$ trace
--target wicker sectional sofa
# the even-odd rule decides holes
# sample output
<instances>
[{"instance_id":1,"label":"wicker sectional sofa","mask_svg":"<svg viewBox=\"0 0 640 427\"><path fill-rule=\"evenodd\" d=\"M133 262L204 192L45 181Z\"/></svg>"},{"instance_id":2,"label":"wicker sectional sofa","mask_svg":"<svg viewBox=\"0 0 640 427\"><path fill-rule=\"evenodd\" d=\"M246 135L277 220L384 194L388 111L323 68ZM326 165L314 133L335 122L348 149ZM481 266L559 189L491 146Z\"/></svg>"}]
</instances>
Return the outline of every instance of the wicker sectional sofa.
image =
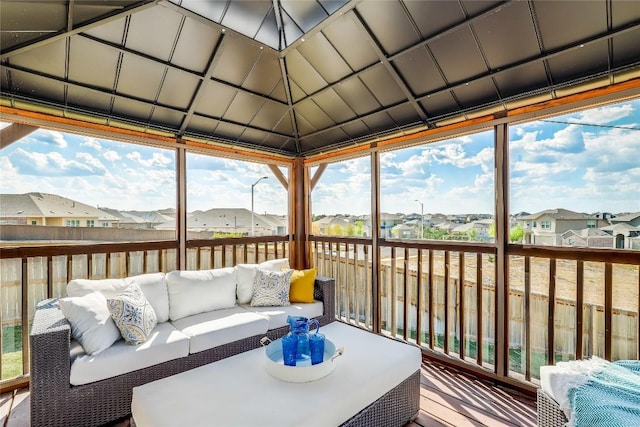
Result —
<instances>
[{"instance_id":1,"label":"wicker sectional sofa","mask_svg":"<svg viewBox=\"0 0 640 427\"><path fill-rule=\"evenodd\" d=\"M71 380L72 374L73 348L78 346L72 336L70 323L63 315L58 299L51 299L40 302L37 306L30 335L30 350L31 372L30 395L31 426L98 426L129 415L131 411L132 389L137 386L216 361L259 347L259 339L265 336L275 340L288 332L288 326L271 327L274 322L270 322L270 326L266 333L240 337L236 340L195 352L189 351L187 355L107 378L81 385L73 385ZM323 326L335 320L335 282L333 278L316 277L314 285L314 300L322 302L322 315L315 317ZM91 364L84 370L90 372Z\"/></svg>"}]
</instances>

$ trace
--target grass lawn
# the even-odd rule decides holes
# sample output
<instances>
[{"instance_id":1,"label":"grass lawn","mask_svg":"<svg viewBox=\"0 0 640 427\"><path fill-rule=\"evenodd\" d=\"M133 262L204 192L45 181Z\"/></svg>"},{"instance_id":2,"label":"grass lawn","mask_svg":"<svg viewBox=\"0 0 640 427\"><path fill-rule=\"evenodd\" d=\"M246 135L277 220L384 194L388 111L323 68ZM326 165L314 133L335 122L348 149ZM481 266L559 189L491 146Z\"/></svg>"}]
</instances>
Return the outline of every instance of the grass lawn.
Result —
<instances>
[{"instance_id":1,"label":"grass lawn","mask_svg":"<svg viewBox=\"0 0 640 427\"><path fill-rule=\"evenodd\" d=\"M2 379L7 379L22 375L22 329L20 325L16 325L12 326L6 326L2 328Z\"/></svg>"},{"instance_id":2,"label":"grass lawn","mask_svg":"<svg viewBox=\"0 0 640 427\"><path fill-rule=\"evenodd\" d=\"M8 379L22 375L22 351L15 351L17 352L6 353L2 354L2 379Z\"/></svg>"}]
</instances>

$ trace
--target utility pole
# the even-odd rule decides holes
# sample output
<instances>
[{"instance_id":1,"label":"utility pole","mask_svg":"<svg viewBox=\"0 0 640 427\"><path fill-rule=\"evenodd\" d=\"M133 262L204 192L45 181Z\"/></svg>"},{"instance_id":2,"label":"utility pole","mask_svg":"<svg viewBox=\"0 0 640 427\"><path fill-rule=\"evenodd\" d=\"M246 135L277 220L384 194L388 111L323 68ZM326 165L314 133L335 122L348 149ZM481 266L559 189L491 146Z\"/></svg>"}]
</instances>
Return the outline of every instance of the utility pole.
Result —
<instances>
[{"instance_id":1,"label":"utility pole","mask_svg":"<svg viewBox=\"0 0 640 427\"><path fill-rule=\"evenodd\" d=\"M262 180L264 179L268 179L268 177L266 176L262 176L264 177L259 178L256 182L251 185L251 235L253 238L254 234L254 227L255 223L254 216L254 189L257 184Z\"/></svg>"},{"instance_id":2,"label":"utility pole","mask_svg":"<svg viewBox=\"0 0 640 427\"><path fill-rule=\"evenodd\" d=\"M421 204L421 214L420 233L420 239L423 239L424 237L424 203L416 199L415 201Z\"/></svg>"}]
</instances>

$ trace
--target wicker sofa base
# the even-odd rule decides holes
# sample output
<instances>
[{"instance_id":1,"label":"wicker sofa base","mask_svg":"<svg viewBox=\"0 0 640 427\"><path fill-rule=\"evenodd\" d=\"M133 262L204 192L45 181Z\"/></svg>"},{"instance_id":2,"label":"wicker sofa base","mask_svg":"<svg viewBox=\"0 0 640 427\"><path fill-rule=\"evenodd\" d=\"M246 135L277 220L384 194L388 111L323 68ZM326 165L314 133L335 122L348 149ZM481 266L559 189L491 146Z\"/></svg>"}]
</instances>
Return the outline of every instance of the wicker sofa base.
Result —
<instances>
[{"instance_id":1,"label":"wicker sofa base","mask_svg":"<svg viewBox=\"0 0 640 427\"><path fill-rule=\"evenodd\" d=\"M60 426L100 426L125 417L131 413L132 390L135 387L260 347L260 340L265 334L250 337L187 356L107 379L80 386L70 386L70 326L67 320L63 317L56 300L48 300L38 304L30 336L31 356L30 401L31 427L45 426L49 427ZM335 279L317 277L313 296L324 303L324 314L316 318L323 326L335 320ZM268 331L266 335L275 340L290 331L287 326Z\"/></svg>"},{"instance_id":2,"label":"wicker sofa base","mask_svg":"<svg viewBox=\"0 0 640 427\"><path fill-rule=\"evenodd\" d=\"M541 389L538 389L537 394L537 425L541 427L562 427L568 421L564 413L560 408L556 401L554 400Z\"/></svg>"},{"instance_id":3,"label":"wicker sofa base","mask_svg":"<svg viewBox=\"0 0 640 427\"><path fill-rule=\"evenodd\" d=\"M344 427L382 427L403 426L416 417L419 410L420 396L420 372L417 371L394 388L350 419L341 425Z\"/></svg>"}]
</instances>

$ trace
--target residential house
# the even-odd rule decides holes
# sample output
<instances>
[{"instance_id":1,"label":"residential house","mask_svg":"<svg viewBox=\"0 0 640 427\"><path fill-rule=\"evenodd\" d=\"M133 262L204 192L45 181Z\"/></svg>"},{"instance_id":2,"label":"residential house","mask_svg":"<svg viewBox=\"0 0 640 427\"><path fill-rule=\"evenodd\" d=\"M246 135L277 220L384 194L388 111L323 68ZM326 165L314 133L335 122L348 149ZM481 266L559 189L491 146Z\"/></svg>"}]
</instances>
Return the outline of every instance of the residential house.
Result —
<instances>
[{"instance_id":1,"label":"residential house","mask_svg":"<svg viewBox=\"0 0 640 427\"><path fill-rule=\"evenodd\" d=\"M640 228L632 225L626 222L619 222L613 223L613 224L602 228L602 230L615 239L615 244L608 247L614 247L620 249L640 249Z\"/></svg>"},{"instance_id":2,"label":"residential house","mask_svg":"<svg viewBox=\"0 0 640 427\"><path fill-rule=\"evenodd\" d=\"M633 213L629 213L617 216L612 216L610 219L611 224L621 223L625 223L635 227L640 227L640 212L635 212Z\"/></svg>"},{"instance_id":3,"label":"residential house","mask_svg":"<svg viewBox=\"0 0 640 427\"><path fill-rule=\"evenodd\" d=\"M401 214L395 214L381 213L379 218L380 234L380 238L387 238L392 237L392 229L396 226L403 223L405 217ZM370 226L371 224L369 215L367 225Z\"/></svg>"},{"instance_id":4,"label":"residential house","mask_svg":"<svg viewBox=\"0 0 640 427\"><path fill-rule=\"evenodd\" d=\"M396 238L405 239L413 239L419 237L419 226L418 229L407 224L398 224L391 229L391 235Z\"/></svg>"},{"instance_id":5,"label":"residential house","mask_svg":"<svg viewBox=\"0 0 640 427\"><path fill-rule=\"evenodd\" d=\"M603 248L612 248L614 244L614 237L601 229L593 228L585 228L580 230L570 230L562 233L562 240L561 244L564 246L586 247Z\"/></svg>"},{"instance_id":6,"label":"residential house","mask_svg":"<svg viewBox=\"0 0 640 427\"><path fill-rule=\"evenodd\" d=\"M468 235L470 238L470 240L479 241L490 241L494 238L490 235L489 231L493 223L493 219L483 219L479 220L476 220L465 224L459 225L450 230L452 234Z\"/></svg>"},{"instance_id":7,"label":"residential house","mask_svg":"<svg viewBox=\"0 0 640 427\"><path fill-rule=\"evenodd\" d=\"M556 209L548 209L529 215L525 215L518 218L518 222L525 232L525 243L541 245L560 245L562 242L562 234L570 230L581 230L587 228L599 228L608 225L606 221L590 214L580 213L561 208Z\"/></svg>"},{"instance_id":8,"label":"residential house","mask_svg":"<svg viewBox=\"0 0 640 427\"><path fill-rule=\"evenodd\" d=\"M119 218L109 213L95 207L70 199L53 194L34 192L22 194L0 194L0 225L23 225L46 226L75 227L118 227Z\"/></svg>"},{"instance_id":9,"label":"residential house","mask_svg":"<svg viewBox=\"0 0 640 427\"><path fill-rule=\"evenodd\" d=\"M254 213L253 218L250 210L242 208L214 208L206 211L195 211L188 214L187 219L187 229L189 232L216 233L222 233L261 236L270 235L286 234L286 218L279 217L272 215L266 216ZM157 225L156 229L160 230L175 229L176 219ZM252 228L252 218L254 222L254 226Z\"/></svg>"}]
</instances>

